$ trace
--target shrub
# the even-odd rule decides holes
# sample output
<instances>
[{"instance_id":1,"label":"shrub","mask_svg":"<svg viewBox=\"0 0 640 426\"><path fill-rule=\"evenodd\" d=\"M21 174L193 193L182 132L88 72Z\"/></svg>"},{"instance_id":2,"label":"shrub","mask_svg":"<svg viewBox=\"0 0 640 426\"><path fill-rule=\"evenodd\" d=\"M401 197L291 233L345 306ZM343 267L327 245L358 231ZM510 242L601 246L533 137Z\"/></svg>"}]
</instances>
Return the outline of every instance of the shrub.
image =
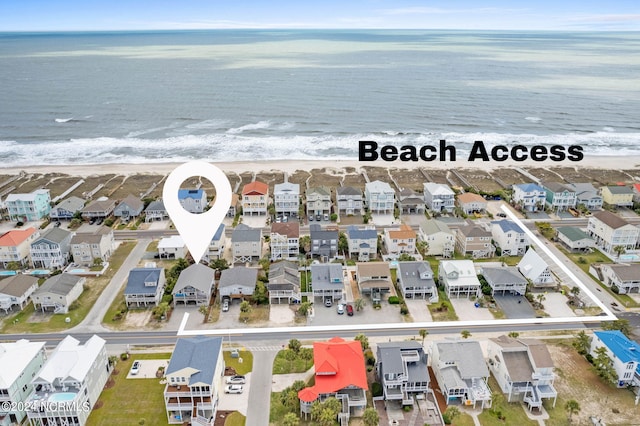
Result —
<instances>
[{"instance_id":1,"label":"shrub","mask_svg":"<svg viewBox=\"0 0 640 426\"><path fill-rule=\"evenodd\" d=\"M20 227L24 225L24 222L20 221L19 220L16 224L16 227Z\"/></svg>"},{"instance_id":2,"label":"shrub","mask_svg":"<svg viewBox=\"0 0 640 426\"><path fill-rule=\"evenodd\" d=\"M396 296L390 296L388 299L388 303L391 304L396 305L394 304L399 304L400 302L399 298Z\"/></svg>"},{"instance_id":3,"label":"shrub","mask_svg":"<svg viewBox=\"0 0 640 426\"><path fill-rule=\"evenodd\" d=\"M403 409L405 412L409 412L412 411L413 406L409 405L405 405L404 404Z\"/></svg>"},{"instance_id":4,"label":"shrub","mask_svg":"<svg viewBox=\"0 0 640 426\"><path fill-rule=\"evenodd\" d=\"M383 395L383 389L381 384L377 382L374 382L371 387L372 396L374 397L378 397Z\"/></svg>"},{"instance_id":5,"label":"shrub","mask_svg":"<svg viewBox=\"0 0 640 426\"><path fill-rule=\"evenodd\" d=\"M407 315L409 314L409 310L406 304L402 303L404 304L401 305L400 312L402 315Z\"/></svg>"},{"instance_id":6,"label":"shrub","mask_svg":"<svg viewBox=\"0 0 640 426\"><path fill-rule=\"evenodd\" d=\"M593 356L589 353L588 352L585 356L586 360L591 364L593 364L594 358L593 360Z\"/></svg>"},{"instance_id":7,"label":"shrub","mask_svg":"<svg viewBox=\"0 0 640 426\"><path fill-rule=\"evenodd\" d=\"M120 357L122 361L126 361L129 357L129 354L125 352L120 355Z\"/></svg>"},{"instance_id":8,"label":"shrub","mask_svg":"<svg viewBox=\"0 0 640 426\"><path fill-rule=\"evenodd\" d=\"M105 220L104 223L105 226L110 227L114 224L114 220L113 218L109 218Z\"/></svg>"},{"instance_id":9,"label":"shrub","mask_svg":"<svg viewBox=\"0 0 640 426\"><path fill-rule=\"evenodd\" d=\"M445 412L446 413L442 413L442 418L445 425L449 425L453 422L452 421L447 413Z\"/></svg>"}]
</instances>

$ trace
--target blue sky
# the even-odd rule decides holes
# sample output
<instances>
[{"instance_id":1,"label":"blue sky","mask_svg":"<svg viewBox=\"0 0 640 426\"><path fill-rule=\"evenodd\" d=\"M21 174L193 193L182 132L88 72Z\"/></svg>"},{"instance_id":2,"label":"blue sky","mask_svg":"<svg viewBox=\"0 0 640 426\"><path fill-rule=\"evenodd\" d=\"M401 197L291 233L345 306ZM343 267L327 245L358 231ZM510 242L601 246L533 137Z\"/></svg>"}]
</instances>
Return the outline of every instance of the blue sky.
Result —
<instances>
[{"instance_id":1,"label":"blue sky","mask_svg":"<svg viewBox=\"0 0 640 426\"><path fill-rule=\"evenodd\" d=\"M219 0L84 0L0 0L0 31L128 30L235 28L313 28L482 29L583 30L640 30L640 1L561 0L517 1L470 1L345 0L305 1L301 0L245 1Z\"/></svg>"}]
</instances>

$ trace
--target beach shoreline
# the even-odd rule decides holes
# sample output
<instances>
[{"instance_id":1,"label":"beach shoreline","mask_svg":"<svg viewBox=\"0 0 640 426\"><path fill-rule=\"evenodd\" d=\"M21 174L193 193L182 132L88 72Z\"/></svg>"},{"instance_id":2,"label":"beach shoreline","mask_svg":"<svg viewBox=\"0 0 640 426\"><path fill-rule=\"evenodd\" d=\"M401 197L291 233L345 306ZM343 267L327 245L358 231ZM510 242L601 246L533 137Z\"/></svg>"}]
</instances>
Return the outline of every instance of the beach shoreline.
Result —
<instances>
[{"instance_id":1,"label":"beach shoreline","mask_svg":"<svg viewBox=\"0 0 640 426\"><path fill-rule=\"evenodd\" d=\"M352 168L359 170L364 167L373 167L410 170L418 168L438 170L451 170L449 169L493 171L497 168L561 168L615 170L640 168L640 155L638 156L601 156L593 157L587 156L579 162L564 161L560 162L546 161L540 162L530 161L516 162L512 160L501 162L470 162L466 161L444 162L404 162L400 161L388 162L383 161L363 162L356 160L334 160L330 159L312 160L277 160L210 162L225 172L230 173L242 173L247 172L256 173L274 171L293 173L298 170L327 169L342 170L346 168ZM23 172L48 174L53 173L61 173L66 175L83 177L113 173L120 175L151 174L168 174L183 162L167 162L165 163L73 164L61 165L36 165L0 167L0 174L13 175Z\"/></svg>"}]
</instances>

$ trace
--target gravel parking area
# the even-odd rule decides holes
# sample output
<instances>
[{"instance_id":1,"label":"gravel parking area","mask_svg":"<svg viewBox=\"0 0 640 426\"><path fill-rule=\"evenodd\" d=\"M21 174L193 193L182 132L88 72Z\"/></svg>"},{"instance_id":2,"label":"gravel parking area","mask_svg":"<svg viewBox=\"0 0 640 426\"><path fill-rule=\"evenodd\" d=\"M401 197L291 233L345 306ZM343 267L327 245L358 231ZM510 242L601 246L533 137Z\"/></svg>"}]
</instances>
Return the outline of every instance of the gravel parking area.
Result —
<instances>
[{"instance_id":1,"label":"gravel parking area","mask_svg":"<svg viewBox=\"0 0 640 426\"><path fill-rule=\"evenodd\" d=\"M127 375L127 379L143 379L156 378L156 373L159 367L167 367L170 361L166 359L162 360L152 360L148 359L140 360L136 360L134 356L134 363L137 361L140 365L137 375L132 375L130 369Z\"/></svg>"},{"instance_id":2,"label":"gravel parking area","mask_svg":"<svg viewBox=\"0 0 640 426\"><path fill-rule=\"evenodd\" d=\"M460 321L464 321L489 320L493 320L494 318L490 311L486 308L476 308L474 304L475 302L465 298L452 298L450 300Z\"/></svg>"}]
</instances>

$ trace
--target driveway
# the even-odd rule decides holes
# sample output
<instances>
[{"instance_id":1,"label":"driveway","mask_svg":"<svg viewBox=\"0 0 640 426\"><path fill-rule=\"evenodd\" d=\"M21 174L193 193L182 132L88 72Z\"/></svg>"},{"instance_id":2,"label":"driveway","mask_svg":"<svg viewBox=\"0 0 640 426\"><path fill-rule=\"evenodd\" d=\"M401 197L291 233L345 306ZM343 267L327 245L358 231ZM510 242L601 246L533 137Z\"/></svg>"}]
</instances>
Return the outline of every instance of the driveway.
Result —
<instances>
[{"instance_id":1,"label":"driveway","mask_svg":"<svg viewBox=\"0 0 640 426\"><path fill-rule=\"evenodd\" d=\"M451 298L450 301L460 321L474 321L493 320L494 318L490 311L486 308L475 307L475 301L462 297L464 298Z\"/></svg>"},{"instance_id":2,"label":"driveway","mask_svg":"<svg viewBox=\"0 0 640 426\"><path fill-rule=\"evenodd\" d=\"M524 296L508 295L494 295L494 298L497 304L502 310L508 319L512 319L535 318L536 316L535 310L532 308L528 301Z\"/></svg>"},{"instance_id":3,"label":"driveway","mask_svg":"<svg viewBox=\"0 0 640 426\"><path fill-rule=\"evenodd\" d=\"M576 315L572 309L567 305L568 299L564 294L550 292L545 294L545 301L543 301L544 309L551 317L575 317Z\"/></svg>"},{"instance_id":4,"label":"driveway","mask_svg":"<svg viewBox=\"0 0 640 426\"><path fill-rule=\"evenodd\" d=\"M400 311L399 305L391 305L384 300L381 304L381 309L377 310L373 310L371 298L365 297L364 299L367 304L364 309L358 312L354 309L354 315L349 317L346 313L337 315L337 301L330 307L325 307L320 298L316 298L314 305L314 316L309 318L308 324L316 326L330 325L369 324L394 323L403 323L404 321Z\"/></svg>"},{"instance_id":5,"label":"driveway","mask_svg":"<svg viewBox=\"0 0 640 426\"><path fill-rule=\"evenodd\" d=\"M409 310L411 316L414 322L431 322L433 321L429 310L427 306L427 299L405 299L405 302Z\"/></svg>"},{"instance_id":6,"label":"driveway","mask_svg":"<svg viewBox=\"0 0 640 426\"><path fill-rule=\"evenodd\" d=\"M253 372L245 374L246 380L242 394L227 394L224 392L224 388L227 384L223 382L223 388L220 393L218 410L231 411L237 411L246 416L249 402Z\"/></svg>"},{"instance_id":7,"label":"driveway","mask_svg":"<svg viewBox=\"0 0 640 426\"><path fill-rule=\"evenodd\" d=\"M235 396L240 396L247 395L249 399L245 402L246 412L246 424L253 426L269 426L269 420L270 399L272 386L272 367L277 351L253 351L254 361L254 370L251 374L251 385L248 392L245 390L244 394ZM247 403L251 400L251 404Z\"/></svg>"}]
</instances>

